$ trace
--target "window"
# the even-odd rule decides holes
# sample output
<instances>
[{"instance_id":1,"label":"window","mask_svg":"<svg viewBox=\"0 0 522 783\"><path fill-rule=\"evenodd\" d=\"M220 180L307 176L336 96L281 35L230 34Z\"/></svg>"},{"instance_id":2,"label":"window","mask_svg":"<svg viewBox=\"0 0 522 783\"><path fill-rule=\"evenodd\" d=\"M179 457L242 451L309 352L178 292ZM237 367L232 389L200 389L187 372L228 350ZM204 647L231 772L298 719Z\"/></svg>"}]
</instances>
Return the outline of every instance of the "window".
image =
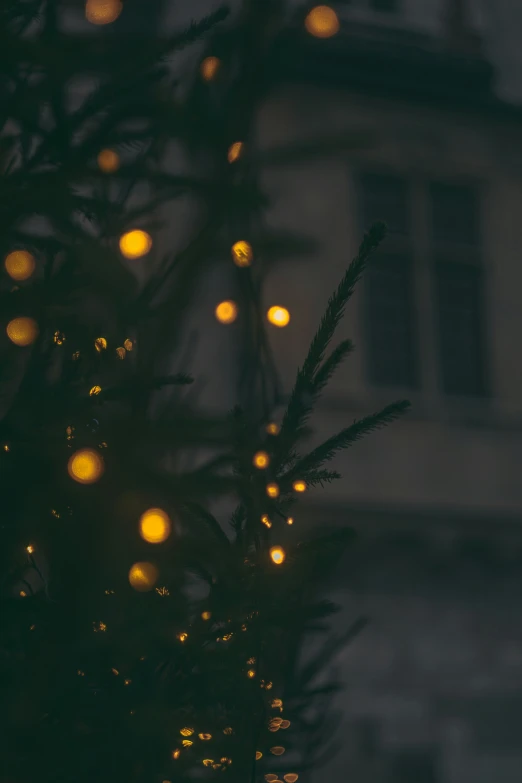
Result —
<instances>
[{"instance_id":1,"label":"window","mask_svg":"<svg viewBox=\"0 0 522 783\"><path fill-rule=\"evenodd\" d=\"M367 344L368 374L370 382L376 385L404 387L415 387L417 382L417 364L416 359L412 253L410 235L410 197L408 183L400 178L370 174L362 176L359 183L361 202L361 220L364 231L378 219L388 224L388 236L383 245L370 260L364 280L365 313Z\"/></svg>"},{"instance_id":2,"label":"window","mask_svg":"<svg viewBox=\"0 0 522 783\"><path fill-rule=\"evenodd\" d=\"M478 193L474 188L437 184L430 188L432 215L432 235L438 336L441 376L442 384L445 392L452 395L483 396L486 392L484 351L483 302L483 273L480 256L479 207Z\"/></svg>"}]
</instances>

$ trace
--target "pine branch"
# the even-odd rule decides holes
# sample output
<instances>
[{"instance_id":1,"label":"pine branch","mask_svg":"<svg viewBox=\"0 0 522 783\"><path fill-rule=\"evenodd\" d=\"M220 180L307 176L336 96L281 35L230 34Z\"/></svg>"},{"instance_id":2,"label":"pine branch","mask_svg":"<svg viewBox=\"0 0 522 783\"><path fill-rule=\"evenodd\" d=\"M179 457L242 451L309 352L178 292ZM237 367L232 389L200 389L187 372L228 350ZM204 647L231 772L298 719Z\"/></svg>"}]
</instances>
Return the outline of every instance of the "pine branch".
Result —
<instances>
[{"instance_id":1,"label":"pine branch","mask_svg":"<svg viewBox=\"0 0 522 783\"><path fill-rule=\"evenodd\" d=\"M323 363L316 373L313 384L313 392L315 397L322 391L344 359L353 351L353 343L349 340L345 340L337 346Z\"/></svg>"},{"instance_id":2,"label":"pine branch","mask_svg":"<svg viewBox=\"0 0 522 783\"><path fill-rule=\"evenodd\" d=\"M350 427L346 428L336 435L328 439L322 444L313 450L296 464L289 473L285 475L284 480L288 481L297 476L304 475L307 471L320 468L326 462L330 461L339 451L349 447L354 443L371 432L381 428L394 421L401 415L407 411L410 406L410 401L404 400L389 404L381 411L354 422Z\"/></svg>"}]
</instances>

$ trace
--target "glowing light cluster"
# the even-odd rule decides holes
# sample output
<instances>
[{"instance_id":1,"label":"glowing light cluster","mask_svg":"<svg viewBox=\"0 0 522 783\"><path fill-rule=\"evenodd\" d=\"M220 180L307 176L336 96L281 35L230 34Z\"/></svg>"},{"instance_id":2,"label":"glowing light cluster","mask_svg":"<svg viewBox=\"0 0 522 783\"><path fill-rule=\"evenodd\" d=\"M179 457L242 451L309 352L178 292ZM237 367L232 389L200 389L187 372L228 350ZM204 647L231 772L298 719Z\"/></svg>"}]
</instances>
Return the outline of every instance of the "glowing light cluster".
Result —
<instances>
[{"instance_id":1,"label":"glowing light cluster","mask_svg":"<svg viewBox=\"0 0 522 783\"><path fill-rule=\"evenodd\" d=\"M120 250L123 256L128 259L136 259L145 255L149 252L152 246L152 239L146 231L139 229L134 229L122 235L119 241Z\"/></svg>"},{"instance_id":2,"label":"glowing light cluster","mask_svg":"<svg viewBox=\"0 0 522 783\"><path fill-rule=\"evenodd\" d=\"M289 311L285 308L281 306L276 305L269 308L267 314L267 318L270 323L278 328L282 328L288 325L290 321L290 315Z\"/></svg>"},{"instance_id":3,"label":"glowing light cluster","mask_svg":"<svg viewBox=\"0 0 522 783\"><path fill-rule=\"evenodd\" d=\"M4 262L6 271L11 278L16 281L23 281L29 278L33 274L35 267L35 260L30 252L23 250L16 250L9 253L6 257Z\"/></svg>"},{"instance_id":4,"label":"glowing light cluster","mask_svg":"<svg viewBox=\"0 0 522 783\"><path fill-rule=\"evenodd\" d=\"M12 343L20 347L26 347L32 344L37 339L39 331L38 326L35 320L29 317L17 317L8 322L6 329L7 335Z\"/></svg>"},{"instance_id":5,"label":"glowing light cluster","mask_svg":"<svg viewBox=\"0 0 522 783\"><path fill-rule=\"evenodd\" d=\"M308 33L317 38L328 38L337 34L340 28L339 20L334 10L330 7L326 5L320 5L311 9L305 20L305 27Z\"/></svg>"},{"instance_id":6,"label":"glowing light cluster","mask_svg":"<svg viewBox=\"0 0 522 783\"><path fill-rule=\"evenodd\" d=\"M95 483L100 479L104 471L104 464L103 459L99 453L93 449L85 448L77 451L69 458L68 465L68 470L69 476L77 482L86 485Z\"/></svg>"},{"instance_id":7,"label":"glowing light cluster","mask_svg":"<svg viewBox=\"0 0 522 783\"><path fill-rule=\"evenodd\" d=\"M267 452L263 451L257 451L253 458L253 463L256 468L261 469L265 469L269 466L270 462L270 458Z\"/></svg>"},{"instance_id":8,"label":"glowing light cluster","mask_svg":"<svg viewBox=\"0 0 522 783\"><path fill-rule=\"evenodd\" d=\"M231 163L235 162L241 156L243 149L243 142L238 141L231 144L228 150L227 157L228 161Z\"/></svg>"},{"instance_id":9,"label":"glowing light cluster","mask_svg":"<svg viewBox=\"0 0 522 783\"><path fill-rule=\"evenodd\" d=\"M253 258L253 251L250 243L244 240L238 240L232 247L231 251L233 260L236 266L241 267L247 267L251 265Z\"/></svg>"},{"instance_id":10,"label":"glowing light cluster","mask_svg":"<svg viewBox=\"0 0 522 783\"><path fill-rule=\"evenodd\" d=\"M88 22L98 25L102 25L114 22L119 16L124 8L121 0L87 0L85 7L85 16Z\"/></svg>"},{"instance_id":11,"label":"glowing light cluster","mask_svg":"<svg viewBox=\"0 0 522 783\"><path fill-rule=\"evenodd\" d=\"M137 562L132 565L128 574L129 582L134 589L139 592L147 592L153 589L154 586L157 581L159 574L157 567L149 562Z\"/></svg>"},{"instance_id":12,"label":"glowing light cluster","mask_svg":"<svg viewBox=\"0 0 522 783\"><path fill-rule=\"evenodd\" d=\"M270 548L270 557L273 562L277 565L281 565L285 560L286 556L284 549L280 546L274 546Z\"/></svg>"},{"instance_id":13,"label":"glowing light cluster","mask_svg":"<svg viewBox=\"0 0 522 783\"><path fill-rule=\"evenodd\" d=\"M274 482L270 482L266 487L266 493L269 497L274 499L278 497L280 493L280 491L279 486Z\"/></svg>"},{"instance_id":14,"label":"glowing light cluster","mask_svg":"<svg viewBox=\"0 0 522 783\"><path fill-rule=\"evenodd\" d=\"M307 488L306 482L303 480L299 479L299 480L294 481L292 486L293 486L294 491L301 493L305 492Z\"/></svg>"},{"instance_id":15,"label":"glowing light cluster","mask_svg":"<svg viewBox=\"0 0 522 783\"><path fill-rule=\"evenodd\" d=\"M149 543L158 544L167 540L171 533L172 528L172 524L170 519L166 512L159 508L151 508L144 512L140 518L139 525L139 531L142 538Z\"/></svg>"},{"instance_id":16,"label":"glowing light cluster","mask_svg":"<svg viewBox=\"0 0 522 783\"><path fill-rule=\"evenodd\" d=\"M237 319L238 309L236 303L230 300L226 300L217 305L215 312L215 316L220 323L227 324L233 323Z\"/></svg>"}]
</instances>

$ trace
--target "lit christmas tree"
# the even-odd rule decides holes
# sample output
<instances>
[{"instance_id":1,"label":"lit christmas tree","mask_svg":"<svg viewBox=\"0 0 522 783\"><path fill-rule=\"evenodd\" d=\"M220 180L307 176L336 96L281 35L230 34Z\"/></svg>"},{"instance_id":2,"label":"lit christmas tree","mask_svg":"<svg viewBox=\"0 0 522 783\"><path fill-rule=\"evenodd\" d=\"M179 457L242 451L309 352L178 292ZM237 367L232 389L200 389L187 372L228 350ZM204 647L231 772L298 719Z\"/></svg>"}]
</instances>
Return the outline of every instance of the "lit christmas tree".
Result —
<instances>
[{"instance_id":1,"label":"lit christmas tree","mask_svg":"<svg viewBox=\"0 0 522 783\"><path fill-rule=\"evenodd\" d=\"M294 322L283 303L261 309L263 236L253 227L263 203L251 156L254 110L271 81L266 67L278 4L249 3L232 25L220 27L227 14L221 10L170 40L146 41L138 54L123 61L114 40L93 35L72 39L61 30L58 2L25 2L3 8L1 32L7 70L7 131L2 146L2 319L1 472L3 576L1 658L4 705L1 728L5 743L3 773L13 781L191 781L225 775L232 781L297 781L323 728L306 716L315 694L314 677L322 658L303 669L299 655L305 632L334 610L318 597L316 583L332 567L350 538L350 530L304 539L299 530L299 505L308 488L340 478L327 465L335 454L407 410L403 401L354 423L309 452L301 448L308 421L321 392L352 346L347 340L331 348L335 331L369 256L384 236L384 226L373 226L331 298L280 418L274 416L282 401L264 330L266 323L284 329ZM183 342L185 309L198 306L198 286L213 248L222 246L236 275L238 298L215 303L216 329L243 318L242 362L245 366L233 415L224 418L204 416L184 390L193 380L183 369L165 373L175 340ZM160 168L163 145L175 139L190 158L214 161L206 184L207 217L185 250L164 265L151 260L160 228L154 218L158 205L180 192L202 192L201 179L167 174ZM171 52L215 31L184 102L176 103L169 97L167 74L159 64ZM98 27L125 19L124 3L87 0L85 18ZM70 78L96 73L96 87L76 109L66 100ZM212 501L233 498L235 507L228 520L212 515ZM180 455L213 453L193 469L180 469ZM131 197L140 182L148 195L136 204ZM167 408L158 413L158 392L169 393ZM325 12L314 20L325 38Z\"/></svg>"}]
</instances>

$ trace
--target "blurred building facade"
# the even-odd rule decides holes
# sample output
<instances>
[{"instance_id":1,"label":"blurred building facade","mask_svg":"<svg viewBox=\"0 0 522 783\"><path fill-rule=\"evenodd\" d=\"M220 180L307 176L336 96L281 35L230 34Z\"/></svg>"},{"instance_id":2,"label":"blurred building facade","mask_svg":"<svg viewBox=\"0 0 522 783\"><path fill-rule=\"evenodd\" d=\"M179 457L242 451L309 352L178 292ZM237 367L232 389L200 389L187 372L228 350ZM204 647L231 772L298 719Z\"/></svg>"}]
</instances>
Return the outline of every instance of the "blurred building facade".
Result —
<instances>
[{"instance_id":1,"label":"blurred building facade","mask_svg":"<svg viewBox=\"0 0 522 783\"><path fill-rule=\"evenodd\" d=\"M372 220L384 219L391 232L350 305L342 335L354 338L356 351L332 383L315 420L317 440L397 398L410 398L413 406L409 417L364 440L337 460L343 479L320 495L311 492L301 514L326 525L353 524L360 539L338 576L336 589L347 624L360 611L369 614L370 626L336 661L347 688L342 698L342 750L316 779L352 780L356 783L512 783L522 780L522 565L522 370L518 355L522 316L520 304L522 228L522 62L514 31L522 32L522 8L508 0L494 4L438 0L349 0L330 4L338 13L341 29L332 39L316 39L296 29L283 44L286 82L265 106L260 118L260 140L269 147L330 136L337 141L324 155L302 164L266 171L267 188L274 196L271 226L309 234L318 252L275 270L269 281L266 303L283 303L293 314L293 329L278 331L274 347L287 389L329 296Z\"/></svg>"}]
</instances>

